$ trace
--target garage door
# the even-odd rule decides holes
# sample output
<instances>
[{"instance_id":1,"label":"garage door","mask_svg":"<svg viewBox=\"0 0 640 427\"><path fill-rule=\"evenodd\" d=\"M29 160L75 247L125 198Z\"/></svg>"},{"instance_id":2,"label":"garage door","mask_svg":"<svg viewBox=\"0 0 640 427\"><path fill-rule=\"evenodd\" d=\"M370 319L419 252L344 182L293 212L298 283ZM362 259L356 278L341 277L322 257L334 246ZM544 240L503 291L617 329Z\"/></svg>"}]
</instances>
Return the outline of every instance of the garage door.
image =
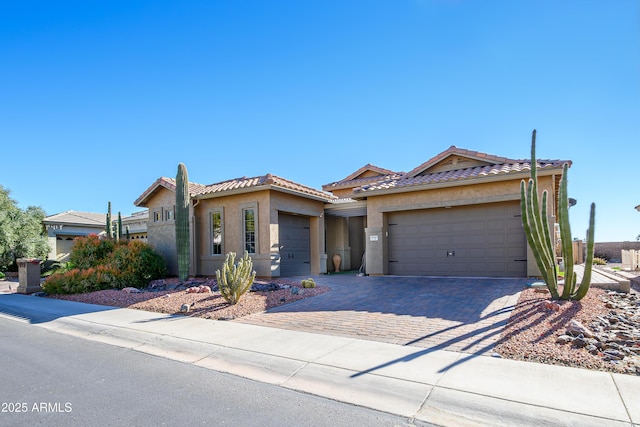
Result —
<instances>
[{"instance_id":1,"label":"garage door","mask_svg":"<svg viewBox=\"0 0 640 427\"><path fill-rule=\"evenodd\" d=\"M476 276L487 277L526 277L526 238L522 227L519 201L479 205L398 212L389 214L389 274L398 275Z\"/></svg>"},{"instance_id":2,"label":"garage door","mask_svg":"<svg viewBox=\"0 0 640 427\"><path fill-rule=\"evenodd\" d=\"M69 261L69 257L74 243L74 238L77 236L66 236L58 235L56 239L56 258L58 261L65 262Z\"/></svg>"},{"instance_id":3,"label":"garage door","mask_svg":"<svg viewBox=\"0 0 640 427\"><path fill-rule=\"evenodd\" d=\"M310 217L279 213L279 229L280 251L281 260L280 263L280 276L306 275L310 274Z\"/></svg>"}]
</instances>

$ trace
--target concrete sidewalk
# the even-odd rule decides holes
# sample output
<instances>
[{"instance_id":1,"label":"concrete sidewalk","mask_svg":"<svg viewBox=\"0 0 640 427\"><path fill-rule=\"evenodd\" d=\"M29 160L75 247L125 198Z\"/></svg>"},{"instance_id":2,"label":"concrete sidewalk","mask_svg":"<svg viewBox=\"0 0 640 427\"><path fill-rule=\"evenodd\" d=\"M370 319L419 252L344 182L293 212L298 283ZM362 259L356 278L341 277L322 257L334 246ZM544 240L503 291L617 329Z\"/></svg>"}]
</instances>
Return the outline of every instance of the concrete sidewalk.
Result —
<instances>
[{"instance_id":1,"label":"concrete sidewalk","mask_svg":"<svg viewBox=\"0 0 640 427\"><path fill-rule=\"evenodd\" d=\"M14 294L0 294L0 315L55 331L217 370L271 384L406 417L409 422L425 422L448 426L504 425L629 426L640 425L640 377L531 363L439 350L271 328L232 322L216 321L93 305Z\"/></svg>"}]
</instances>

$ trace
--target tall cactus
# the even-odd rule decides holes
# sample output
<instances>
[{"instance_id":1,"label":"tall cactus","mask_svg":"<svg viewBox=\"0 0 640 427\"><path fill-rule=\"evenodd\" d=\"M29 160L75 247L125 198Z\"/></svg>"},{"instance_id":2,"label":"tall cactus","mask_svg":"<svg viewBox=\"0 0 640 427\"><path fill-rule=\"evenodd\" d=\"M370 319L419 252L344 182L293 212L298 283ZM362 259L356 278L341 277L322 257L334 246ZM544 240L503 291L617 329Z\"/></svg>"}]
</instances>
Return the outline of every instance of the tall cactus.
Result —
<instances>
[{"instance_id":1,"label":"tall cactus","mask_svg":"<svg viewBox=\"0 0 640 427\"><path fill-rule=\"evenodd\" d=\"M176 177L175 208L175 224L176 246L178 261L178 275L180 280L184 281L188 278L190 263L190 243L189 220L189 213L190 199L188 185L188 176L186 167L183 163L179 163Z\"/></svg>"},{"instance_id":2,"label":"tall cactus","mask_svg":"<svg viewBox=\"0 0 640 427\"><path fill-rule=\"evenodd\" d=\"M120 211L118 212L117 229L116 240L118 240L119 241L122 236L122 220L121 213Z\"/></svg>"},{"instance_id":3,"label":"tall cactus","mask_svg":"<svg viewBox=\"0 0 640 427\"><path fill-rule=\"evenodd\" d=\"M111 203L109 200L108 205L108 209L106 218L106 222L105 229L107 236L107 238L112 239L113 237L112 221L111 208Z\"/></svg>"},{"instance_id":4,"label":"tall cactus","mask_svg":"<svg viewBox=\"0 0 640 427\"><path fill-rule=\"evenodd\" d=\"M563 164L563 172L560 184L557 216L559 224L563 258L565 269L565 279L562 294L558 293L557 266L554 247L551 239L548 218L548 193L545 189L542 194L542 205L540 206L538 195L537 162L535 152L536 130L532 134L531 157L531 176L525 188L525 179L521 183L521 209L524 230L542 277L550 292L553 299L574 300L579 300L585 296L590 286L594 244L595 212L595 203L591 204L589 227L587 235L587 256L582 281L576 290L577 281L573 263L573 247L568 212L569 208L567 187L568 177L568 163Z\"/></svg>"},{"instance_id":5,"label":"tall cactus","mask_svg":"<svg viewBox=\"0 0 640 427\"><path fill-rule=\"evenodd\" d=\"M253 269L251 258L245 250L244 257L235 264L236 252L231 252L227 253L225 261L222 267L222 271L216 270L217 283L222 297L229 303L233 305L237 304L242 296L251 289L256 273Z\"/></svg>"}]
</instances>

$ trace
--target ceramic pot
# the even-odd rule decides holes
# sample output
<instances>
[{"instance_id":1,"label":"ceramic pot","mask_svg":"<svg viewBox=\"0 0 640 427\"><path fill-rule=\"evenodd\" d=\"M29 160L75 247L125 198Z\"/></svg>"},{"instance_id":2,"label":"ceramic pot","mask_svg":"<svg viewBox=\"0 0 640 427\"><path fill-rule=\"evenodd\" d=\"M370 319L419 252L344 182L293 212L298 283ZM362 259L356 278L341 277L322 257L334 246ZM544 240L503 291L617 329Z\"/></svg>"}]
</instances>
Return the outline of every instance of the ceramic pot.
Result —
<instances>
[{"instance_id":1,"label":"ceramic pot","mask_svg":"<svg viewBox=\"0 0 640 427\"><path fill-rule=\"evenodd\" d=\"M341 255L337 254L337 253L333 255L332 259L334 267L335 273L340 272Z\"/></svg>"}]
</instances>

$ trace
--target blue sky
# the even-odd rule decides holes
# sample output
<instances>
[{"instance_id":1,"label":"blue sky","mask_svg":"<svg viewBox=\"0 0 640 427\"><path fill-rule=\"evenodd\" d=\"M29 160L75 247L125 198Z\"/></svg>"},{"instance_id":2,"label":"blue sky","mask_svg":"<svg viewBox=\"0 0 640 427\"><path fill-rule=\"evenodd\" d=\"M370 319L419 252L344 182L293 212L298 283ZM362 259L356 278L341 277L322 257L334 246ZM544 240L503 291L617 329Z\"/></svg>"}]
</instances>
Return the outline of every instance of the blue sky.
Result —
<instances>
[{"instance_id":1,"label":"blue sky","mask_svg":"<svg viewBox=\"0 0 640 427\"><path fill-rule=\"evenodd\" d=\"M50 215L68 210L106 212L108 201L124 215L139 210L132 202L160 176L175 177L179 161L186 163L191 181L206 184L237 177L272 173L316 188L344 177L368 163L397 171L408 171L452 145L506 157L529 158L531 130L538 130L538 158L573 160L569 175L569 194L579 202L571 209L572 235L582 239L587 232L589 203L596 202L596 241L634 240L640 233L638 163L640 155L640 2L635 0L599 1L344 0L300 1L91 1L37 2L27 0L0 2L0 142L2 157L0 182L21 206L38 205Z\"/></svg>"}]
</instances>

